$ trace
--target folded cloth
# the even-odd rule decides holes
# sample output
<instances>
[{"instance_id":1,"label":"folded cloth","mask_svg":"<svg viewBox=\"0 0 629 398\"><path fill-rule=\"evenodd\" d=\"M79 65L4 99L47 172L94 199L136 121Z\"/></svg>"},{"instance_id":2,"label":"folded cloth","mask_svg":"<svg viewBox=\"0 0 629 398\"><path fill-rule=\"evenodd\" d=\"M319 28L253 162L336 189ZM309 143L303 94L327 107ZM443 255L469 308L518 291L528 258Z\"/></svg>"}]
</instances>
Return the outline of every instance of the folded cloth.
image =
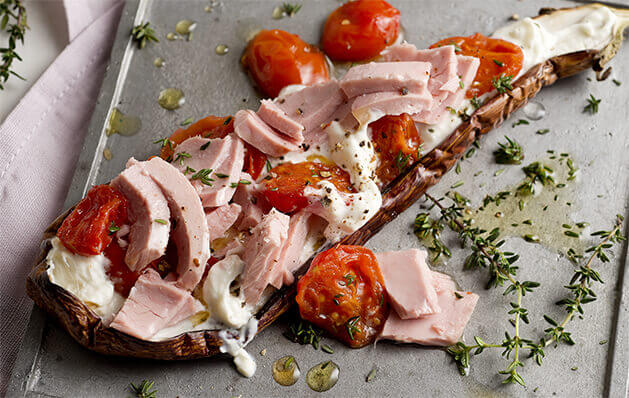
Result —
<instances>
[{"instance_id":1,"label":"folded cloth","mask_svg":"<svg viewBox=\"0 0 629 398\"><path fill-rule=\"evenodd\" d=\"M0 153L0 276L0 381L0 396L4 395L10 375L27 323L32 304L25 294L25 280L39 249L39 243L42 232L61 210L103 78L123 5L122 0L65 0L70 43L32 87L0 127L0 140L3 144Z\"/></svg>"}]
</instances>

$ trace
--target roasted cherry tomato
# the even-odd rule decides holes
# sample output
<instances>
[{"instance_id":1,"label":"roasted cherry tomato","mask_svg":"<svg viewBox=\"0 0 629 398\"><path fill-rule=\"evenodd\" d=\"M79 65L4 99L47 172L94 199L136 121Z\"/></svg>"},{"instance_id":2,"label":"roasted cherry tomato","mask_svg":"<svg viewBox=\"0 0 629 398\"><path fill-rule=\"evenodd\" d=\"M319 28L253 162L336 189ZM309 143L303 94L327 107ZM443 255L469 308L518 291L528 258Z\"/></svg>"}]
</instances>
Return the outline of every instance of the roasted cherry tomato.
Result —
<instances>
[{"instance_id":1,"label":"roasted cherry tomato","mask_svg":"<svg viewBox=\"0 0 629 398\"><path fill-rule=\"evenodd\" d=\"M299 36L280 30L261 30L249 43L241 59L242 66L249 71L250 75L262 92L271 97L276 97L283 87L293 84L311 85L329 80L329 71L324 55L315 47L303 41Z\"/></svg>"},{"instance_id":2,"label":"roasted cherry tomato","mask_svg":"<svg viewBox=\"0 0 629 398\"><path fill-rule=\"evenodd\" d=\"M211 115L197 121L186 128L177 130L165 141L162 144L160 155L163 159L168 160L172 157L176 146L189 138L196 136L202 136L208 138L223 138L228 134L234 131L233 120L233 116L221 117Z\"/></svg>"},{"instance_id":3,"label":"roasted cherry tomato","mask_svg":"<svg viewBox=\"0 0 629 398\"><path fill-rule=\"evenodd\" d=\"M114 290L124 297L127 297L131 288L132 288L141 273L132 271L131 271L125 262L126 249L121 247L115 239L107 247L104 252L105 257L110 260L110 264L106 271L108 275L114 284Z\"/></svg>"},{"instance_id":4,"label":"roasted cherry tomato","mask_svg":"<svg viewBox=\"0 0 629 398\"><path fill-rule=\"evenodd\" d=\"M112 233L109 227L123 225L127 220L127 213L128 203L126 198L116 189L108 185L100 185L92 187L86 197L82 199L70 214L66 217L56 234L63 244L73 253L87 256L101 254L112 240Z\"/></svg>"},{"instance_id":5,"label":"roasted cherry tomato","mask_svg":"<svg viewBox=\"0 0 629 398\"><path fill-rule=\"evenodd\" d=\"M308 206L308 199L304 194L304 190L309 184L316 189L320 181L329 181L339 190L345 192L355 192L351 182L349 174L336 165L308 161L299 163L284 163L273 168L269 171L269 176L264 182L264 188L263 195L272 206L282 212L290 214Z\"/></svg>"},{"instance_id":6,"label":"roasted cherry tomato","mask_svg":"<svg viewBox=\"0 0 629 398\"><path fill-rule=\"evenodd\" d=\"M478 33L468 37L453 37L442 40L432 45L430 48L438 47L446 45L454 45L457 54L476 57L480 59L480 65L471 88L467 92L467 97L470 98L492 91L494 88L492 80L502 75L515 77L521 71L523 60L523 54L522 50L518 45L504 40L491 38Z\"/></svg>"},{"instance_id":7,"label":"roasted cherry tomato","mask_svg":"<svg viewBox=\"0 0 629 398\"><path fill-rule=\"evenodd\" d=\"M380 161L376 174L384 186L394 179L407 167L412 165L421 155L421 148L422 140L411 117L407 114L403 114L398 116L385 116L370 124L375 151Z\"/></svg>"},{"instance_id":8,"label":"roasted cherry tomato","mask_svg":"<svg viewBox=\"0 0 629 398\"><path fill-rule=\"evenodd\" d=\"M387 46L393 43L398 38L400 22L400 12L384 0L358 0L345 3L330 14L325 24L321 43L324 51L331 59L339 61L357 61L370 59L375 57Z\"/></svg>"},{"instance_id":9,"label":"roasted cherry tomato","mask_svg":"<svg viewBox=\"0 0 629 398\"><path fill-rule=\"evenodd\" d=\"M266 164L267 159L266 155L256 148L249 144L245 142L245 159L243 169L243 171L247 173L255 180L259 177Z\"/></svg>"},{"instance_id":10,"label":"roasted cherry tomato","mask_svg":"<svg viewBox=\"0 0 629 398\"><path fill-rule=\"evenodd\" d=\"M372 342L383 328L388 312L387 299L382 275L375 256L369 249L359 246L338 246L321 253L315 257L308 271L298 282L296 299L302 318L326 330L343 342L354 348L362 347Z\"/></svg>"}]
</instances>

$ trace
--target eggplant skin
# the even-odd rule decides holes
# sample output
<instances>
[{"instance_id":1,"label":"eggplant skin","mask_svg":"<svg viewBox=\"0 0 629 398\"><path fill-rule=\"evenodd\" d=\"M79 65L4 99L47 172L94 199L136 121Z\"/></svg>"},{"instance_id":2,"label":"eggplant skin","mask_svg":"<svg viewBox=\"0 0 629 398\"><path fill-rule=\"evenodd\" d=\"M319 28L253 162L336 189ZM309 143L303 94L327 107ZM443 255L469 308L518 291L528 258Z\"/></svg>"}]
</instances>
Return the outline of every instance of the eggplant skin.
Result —
<instances>
[{"instance_id":1,"label":"eggplant skin","mask_svg":"<svg viewBox=\"0 0 629 398\"><path fill-rule=\"evenodd\" d=\"M443 176L456 163L475 140L501 124L510 114L524 105L544 87L552 84L560 78L570 76L598 65L598 51L587 50L556 57L533 67L515 82L513 90L496 96L486 102L467 121L462 123L446 140L406 171L383 190L383 204L380 210L360 229L335 244L362 245L388 223L409 207ZM36 304L53 318L82 346L102 354L164 360L180 360L214 356L220 353L221 342L216 331L206 330L185 333L173 338L157 342L141 340L103 325L100 319L86 304L64 289L52 283L47 274L46 256L51 247L49 240L54 237L62 222L73 209L69 209L52 223L44 233L41 253L36 265L27 278L26 291ZM293 305L296 287L296 282L277 291L257 315L259 321L258 334ZM309 266L310 260L295 273L298 277L304 274Z\"/></svg>"}]
</instances>

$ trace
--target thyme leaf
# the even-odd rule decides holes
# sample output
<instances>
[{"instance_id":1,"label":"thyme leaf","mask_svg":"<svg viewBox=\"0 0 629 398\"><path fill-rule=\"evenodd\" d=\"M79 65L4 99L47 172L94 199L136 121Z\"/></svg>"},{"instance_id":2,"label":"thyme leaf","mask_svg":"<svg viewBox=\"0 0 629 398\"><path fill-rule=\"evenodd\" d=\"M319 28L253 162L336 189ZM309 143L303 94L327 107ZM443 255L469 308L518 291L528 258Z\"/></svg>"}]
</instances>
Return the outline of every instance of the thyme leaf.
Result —
<instances>
[{"instance_id":1,"label":"thyme leaf","mask_svg":"<svg viewBox=\"0 0 629 398\"><path fill-rule=\"evenodd\" d=\"M150 28L150 22L147 22L134 26L131 31L132 40L137 43L139 49L142 49L146 46L147 42L159 42L159 39L155 36L155 32L151 26Z\"/></svg>"}]
</instances>

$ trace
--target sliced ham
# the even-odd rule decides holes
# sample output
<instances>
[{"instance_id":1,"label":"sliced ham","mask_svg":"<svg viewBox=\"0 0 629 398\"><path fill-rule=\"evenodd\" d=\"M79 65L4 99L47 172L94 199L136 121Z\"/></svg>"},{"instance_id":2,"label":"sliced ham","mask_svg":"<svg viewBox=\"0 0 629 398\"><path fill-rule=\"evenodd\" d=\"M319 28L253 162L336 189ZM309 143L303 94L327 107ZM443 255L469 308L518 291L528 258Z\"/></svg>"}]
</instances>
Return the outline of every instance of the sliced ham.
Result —
<instances>
[{"instance_id":1,"label":"sliced ham","mask_svg":"<svg viewBox=\"0 0 629 398\"><path fill-rule=\"evenodd\" d=\"M173 158L174 160L172 164L185 174L197 191L204 207L216 207L228 204L235 191L235 187L239 180L244 161L244 143L236 135L228 135L221 139L210 139L199 137L193 137L186 140L177 146ZM206 179L200 178L205 170L208 174Z\"/></svg>"},{"instance_id":2,"label":"sliced ham","mask_svg":"<svg viewBox=\"0 0 629 398\"><path fill-rule=\"evenodd\" d=\"M321 125L330 122L332 116L340 105L344 103L346 98L337 81L333 80L330 81L306 87L298 91L291 92L285 95L279 97L274 101L282 111L295 121L304 127L304 142L309 145L321 141Z\"/></svg>"},{"instance_id":3,"label":"sliced ham","mask_svg":"<svg viewBox=\"0 0 629 398\"><path fill-rule=\"evenodd\" d=\"M252 305L257 304L265 288L270 284L279 289L283 280L284 270L279 260L284 242L287 240L290 217L273 208L269 213L264 216L261 222L252 229L251 235L245 244L244 254L242 258L246 265L242 277L241 284L246 302Z\"/></svg>"},{"instance_id":4,"label":"sliced ham","mask_svg":"<svg viewBox=\"0 0 629 398\"><path fill-rule=\"evenodd\" d=\"M427 253L423 250L415 249L376 253L376 257L384 279L385 286L394 309L401 319L415 319L421 316L441 312L431 271L426 262Z\"/></svg>"},{"instance_id":5,"label":"sliced ham","mask_svg":"<svg viewBox=\"0 0 629 398\"><path fill-rule=\"evenodd\" d=\"M261 104L257 112L258 116L271 127L300 143L304 140L303 134L304 126L292 119L276 104L272 100L261 100Z\"/></svg>"},{"instance_id":6,"label":"sliced ham","mask_svg":"<svg viewBox=\"0 0 629 398\"><path fill-rule=\"evenodd\" d=\"M208 228L214 238L215 239L223 236L228 229L234 224L240 215L241 211L241 206L235 203L221 206L206 213L206 219Z\"/></svg>"},{"instance_id":7,"label":"sliced ham","mask_svg":"<svg viewBox=\"0 0 629 398\"><path fill-rule=\"evenodd\" d=\"M128 240L128 246L124 261L132 271L140 271L150 263L164 254L167 246L170 230L170 213L167 201L159 187L144 171L141 165L136 164L129 167L111 181L111 185L118 189L129 201L130 209L129 213L131 224ZM163 223L153 221L163 219Z\"/></svg>"},{"instance_id":8,"label":"sliced ham","mask_svg":"<svg viewBox=\"0 0 629 398\"><path fill-rule=\"evenodd\" d=\"M240 138L266 154L273 156L278 157L292 151L298 150L301 143L274 130L268 125L254 112L250 110L239 110L234 117L234 126L235 132Z\"/></svg>"},{"instance_id":9,"label":"sliced ham","mask_svg":"<svg viewBox=\"0 0 629 398\"><path fill-rule=\"evenodd\" d=\"M401 319L396 312L392 310L386 321L380 338L409 343L415 343L430 346L447 346L452 345L459 341L478 301L478 296L470 292L457 291L452 287L453 281L448 277L434 277L439 305L442 312L415 319Z\"/></svg>"},{"instance_id":10,"label":"sliced ham","mask_svg":"<svg viewBox=\"0 0 629 398\"><path fill-rule=\"evenodd\" d=\"M236 223L238 230L246 230L253 227L259 223L260 223L265 212L258 202L256 194L256 184L242 184L239 185L233 198L233 202L241 206L241 213L239 218ZM252 180L248 173L242 173L242 178L245 179Z\"/></svg>"},{"instance_id":11,"label":"sliced ham","mask_svg":"<svg viewBox=\"0 0 629 398\"><path fill-rule=\"evenodd\" d=\"M177 271L178 275L177 286L190 290L194 289L202 277L206 263L210 256L210 250L209 246L210 236L202 204L196 191L185 176L176 168L159 157L155 157L148 161L140 163L145 171L157 184L168 201L171 214L176 224L172 236L177 249L178 258Z\"/></svg>"},{"instance_id":12,"label":"sliced ham","mask_svg":"<svg viewBox=\"0 0 629 398\"><path fill-rule=\"evenodd\" d=\"M431 64L427 62L373 62L355 66L349 69L345 75L340 81L341 88L349 99L365 94L380 92L397 92L405 90L414 93L421 93L426 88L430 76Z\"/></svg>"},{"instance_id":13,"label":"sliced ham","mask_svg":"<svg viewBox=\"0 0 629 398\"><path fill-rule=\"evenodd\" d=\"M138 338L145 340L149 339L161 329L175 324L205 309L206 308L187 291L178 287L174 283L163 280L155 270L148 268L137 280L124 304L110 325L113 328Z\"/></svg>"},{"instance_id":14,"label":"sliced ham","mask_svg":"<svg viewBox=\"0 0 629 398\"><path fill-rule=\"evenodd\" d=\"M356 98L352 104L352 113L362 125L386 115L399 115L403 113L413 114L418 113L431 108L432 102L432 96L428 90L424 89L421 93L383 92L362 95Z\"/></svg>"},{"instance_id":15,"label":"sliced ham","mask_svg":"<svg viewBox=\"0 0 629 398\"><path fill-rule=\"evenodd\" d=\"M289 285L294 282L293 272L302 264L300 260L308 234L311 225L310 221L312 217L318 217L309 212L302 211L291 216L290 217L288 236L282 248L279 261L284 270L283 275L283 284Z\"/></svg>"}]
</instances>

